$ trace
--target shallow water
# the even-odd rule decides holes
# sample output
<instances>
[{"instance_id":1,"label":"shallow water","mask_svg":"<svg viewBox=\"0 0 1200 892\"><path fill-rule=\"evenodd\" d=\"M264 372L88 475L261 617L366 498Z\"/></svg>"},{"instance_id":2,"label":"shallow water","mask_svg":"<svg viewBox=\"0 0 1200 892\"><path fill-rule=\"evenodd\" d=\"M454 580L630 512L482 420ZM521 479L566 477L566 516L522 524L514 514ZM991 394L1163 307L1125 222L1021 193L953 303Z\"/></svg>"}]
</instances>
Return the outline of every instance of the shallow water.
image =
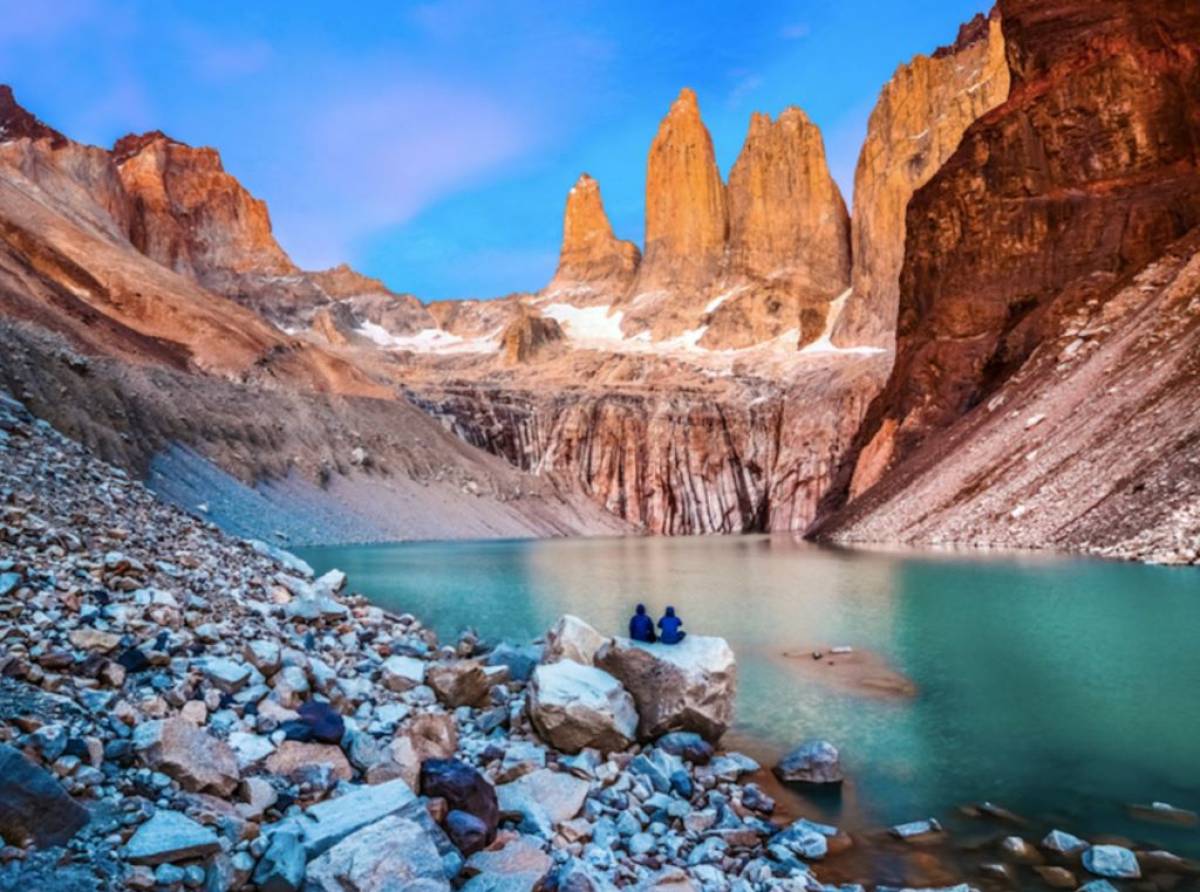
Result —
<instances>
[{"instance_id":1,"label":"shallow water","mask_svg":"<svg viewBox=\"0 0 1200 892\"><path fill-rule=\"evenodd\" d=\"M656 614L672 603L693 633L724 635L738 653L740 681L736 724L729 739L766 761L809 736L827 738L839 746L850 779L841 796L797 803L804 813L861 830L932 815L953 820L959 805L989 799L1032 819L1039 828L1056 825L1080 834L1118 834L1200 856L1200 831L1132 821L1127 804L1160 800L1197 811L1200 805L1200 572L1051 557L985 557L870 553L823 549L782 536L403 544L302 549L300 553L320 571L337 566L349 573L350 585L389 609L414 612L448 639L469 624L490 639L532 640L565 612L575 613L605 632L620 632L635 601L642 601ZM916 692L862 690L850 661L871 658L870 676L889 671L914 683ZM849 644L861 654L814 663L809 652Z\"/></svg>"}]
</instances>

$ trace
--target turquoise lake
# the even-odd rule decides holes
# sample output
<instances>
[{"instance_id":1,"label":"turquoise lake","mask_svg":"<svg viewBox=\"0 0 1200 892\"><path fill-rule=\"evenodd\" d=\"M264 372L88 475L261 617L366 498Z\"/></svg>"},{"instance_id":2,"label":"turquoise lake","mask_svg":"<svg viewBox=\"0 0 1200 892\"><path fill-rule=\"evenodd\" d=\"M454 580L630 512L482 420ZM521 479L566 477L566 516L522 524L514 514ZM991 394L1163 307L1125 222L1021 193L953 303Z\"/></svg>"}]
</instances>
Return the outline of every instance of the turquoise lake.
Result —
<instances>
[{"instance_id":1,"label":"turquoise lake","mask_svg":"<svg viewBox=\"0 0 1200 892\"><path fill-rule=\"evenodd\" d=\"M798 811L862 830L930 816L954 823L960 806L988 799L1031 819L1037 827L1059 826L1080 834L1116 834L1200 856L1200 830L1135 821L1127 806L1157 800L1200 811L1200 571L1043 556L991 556L864 552L826 549L780 536L659 539L611 539L404 544L297 549L320 572L335 566L347 572L351 586L390 610L413 612L450 641L467 625L489 640L531 641L564 613L575 613L606 633L622 633L634 603L644 602L655 615L674 604L691 633L724 635L735 649L739 665L737 723L726 740L770 765L789 746L816 736L839 746L849 779L840 797L797 800ZM839 645L853 647L855 655L814 661L810 653Z\"/></svg>"}]
</instances>

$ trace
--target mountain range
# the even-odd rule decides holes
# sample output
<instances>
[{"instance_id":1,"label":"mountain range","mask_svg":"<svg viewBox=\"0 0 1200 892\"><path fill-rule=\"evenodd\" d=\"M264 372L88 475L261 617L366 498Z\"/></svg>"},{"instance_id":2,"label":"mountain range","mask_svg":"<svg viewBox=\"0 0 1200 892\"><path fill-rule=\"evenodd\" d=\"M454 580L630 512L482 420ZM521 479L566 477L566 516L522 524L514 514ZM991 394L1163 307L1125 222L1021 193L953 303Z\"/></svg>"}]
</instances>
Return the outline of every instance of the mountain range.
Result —
<instances>
[{"instance_id":1,"label":"mountain range","mask_svg":"<svg viewBox=\"0 0 1200 892\"><path fill-rule=\"evenodd\" d=\"M830 174L821 133L800 107L754 117L727 181L721 177L695 93L683 88L649 145L643 246L615 238L597 181L584 173L566 196L559 269L542 290L486 300L424 302L350 269L300 270L273 237L268 209L223 168L219 153L153 132L121 138L111 149L79 144L35 117L0 86L0 383L39 415L175 500L236 531L300 542L495 536L786 531L840 542L1067 549L1133 559L1194 564L1200 535L1200 6L1184 0L1000 0L995 10L964 25L956 42L901 66L881 91L858 162L851 209Z\"/></svg>"}]
</instances>

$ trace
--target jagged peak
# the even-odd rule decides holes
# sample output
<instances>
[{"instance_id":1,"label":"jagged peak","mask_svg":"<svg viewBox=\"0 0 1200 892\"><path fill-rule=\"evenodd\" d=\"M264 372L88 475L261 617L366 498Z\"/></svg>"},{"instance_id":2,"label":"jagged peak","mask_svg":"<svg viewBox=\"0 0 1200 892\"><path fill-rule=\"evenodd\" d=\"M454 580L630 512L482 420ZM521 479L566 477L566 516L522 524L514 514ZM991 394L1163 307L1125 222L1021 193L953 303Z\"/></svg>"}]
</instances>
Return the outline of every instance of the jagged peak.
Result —
<instances>
[{"instance_id":1,"label":"jagged peak","mask_svg":"<svg viewBox=\"0 0 1200 892\"><path fill-rule=\"evenodd\" d=\"M941 58L954 55L988 38L991 20L999 18L1000 14L998 6L994 6L988 14L979 13L969 21L960 26L958 34L954 43L949 45L943 46L934 51L933 58Z\"/></svg>"},{"instance_id":2,"label":"jagged peak","mask_svg":"<svg viewBox=\"0 0 1200 892\"><path fill-rule=\"evenodd\" d=\"M700 110L697 95L691 87L683 87L671 106L667 116L672 117L686 116L700 118Z\"/></svg>"},{"instance_id":3,"label":"jagged peak","mask_svg":"<svg viewBox=\"0 0 1200 892\"><path fill-rule=\"evenodd\" d=\"M16 102L11 85L0 84L0 142L23 138L36 139L50 139L52 144L56 148L67 143L68 139L61 133L43 122Z\"/></svg>"},{"instance_id":4,"label":"jagged peak","mask_svg":"<svg viewBox=\"0 0 1200 892\"><path fill-rule=\"evenodd\" d=\"M132 133L120 138L114 144L111 153L117 165L139 154L148 147L161 144L213 156L219 168L220 164L220 156L216 149L205 147L196 147L156 129L138 134Z\"/></svg>"}]
</instances>

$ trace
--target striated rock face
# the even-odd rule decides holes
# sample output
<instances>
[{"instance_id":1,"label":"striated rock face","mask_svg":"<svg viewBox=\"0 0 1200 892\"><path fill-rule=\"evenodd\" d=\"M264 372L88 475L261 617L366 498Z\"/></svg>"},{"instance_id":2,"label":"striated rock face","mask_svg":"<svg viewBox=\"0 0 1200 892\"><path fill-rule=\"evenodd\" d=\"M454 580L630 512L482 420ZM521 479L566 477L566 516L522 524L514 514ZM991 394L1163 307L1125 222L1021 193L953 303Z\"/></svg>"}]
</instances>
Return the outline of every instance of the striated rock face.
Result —
<instances>
[{"instance_id":1,"label":"striated rock face","mask_svg":"<svg viewBox=\"0 0 1200 892\"><path fill-rule=\"evenodd\" d=\"M215 149L190 147L157 131L123 138L114 145L113 156L132 203L130 239L138 249L161 264L207 285L233 274L256 273L283 275L297 271L273 237L266 204L250 195L235 178L225 172Z\"/></svg>"},{"instance_id":2,"label":"striated rock face","mask_svg":"<svg viewBox=\"0 0 1200 892\"><path fill-rule=\"evenodd\" d=\"M833 332L833 342L841 346L871 345L885 347L893 346L905 243L905 213L913 193L928 182L957 148L967 127L1008 97L1010 80L999 13L995 10L988 19L981 15L963 27L956 43L929 56L920 55L898 69L884 89L869 120L867 136L856 168L853 225L853 293Z\"/></svg>"},{"instance_id":3,"label":"striated rock face","mask_svg":"<svg viewBox=\"0 0 1200 892\"><path fill-rule=\"evenodd\" d=\"M672 337L682 333L695 318L696 305L703 306L707 289L720 273L728 232L728 217L725 188L718 169L711 138L702 120L695 92L684 88L661 123L650 150L647 171L645 218L645 254L632 289L625 321L626 330L633 332L650 330L655 338Z\"/></svg>"},{"instance_id":4,"label":"striated rock face","mask_svg":"<svg viewBox=\"0 0 1200 892\"><path fill-rule=\"evenodd\" d=\"M704 344L739 347L775 337L790 329L799 328L801 345L816 339L824 329L829 302L848 287L850 279L850 222L845 203L828 167L821 133L800 109L791 106L774 123L766 114L754 113L744 146L730 173L728 189L729 229L723 289L727 296L714 314Z\"/></svg>"},{"instance_id":5,"label":"striated rock face","mask_svg":"<svg viewBox=\"0 0 1200 892\"><path fill-rule=\"evenodd\" d=\"M597 181L584 172L569 192L564 215L563 236L558 267L553 279L544 292L576 302L595 296L610 299L625 292L633 281L641 258L637 245L616 238L605 210Z\"/></svg>"},{"instance_id":6,"label":"striated rock face","mask_svg":"<svg viewBox=\"0 0 1200 892\"><path fill-rule=\"evenodd\" d=\"M624 387L603 383L595 389L572 387L554 388L532 382L509 385L461 382L447 386L424 385L409 392L415 401L470 443L501 456L518 467L576 485L608 511L651 533L674 534L807 529L834 475L841 454L849 446L866 409L886 375L886 355L847 358L829 366L815 364L773 385L761 380L708 393L670 383L679 371L652 367L643 374L658 382L656 387Z\"/></svg>"}]
</instances>

